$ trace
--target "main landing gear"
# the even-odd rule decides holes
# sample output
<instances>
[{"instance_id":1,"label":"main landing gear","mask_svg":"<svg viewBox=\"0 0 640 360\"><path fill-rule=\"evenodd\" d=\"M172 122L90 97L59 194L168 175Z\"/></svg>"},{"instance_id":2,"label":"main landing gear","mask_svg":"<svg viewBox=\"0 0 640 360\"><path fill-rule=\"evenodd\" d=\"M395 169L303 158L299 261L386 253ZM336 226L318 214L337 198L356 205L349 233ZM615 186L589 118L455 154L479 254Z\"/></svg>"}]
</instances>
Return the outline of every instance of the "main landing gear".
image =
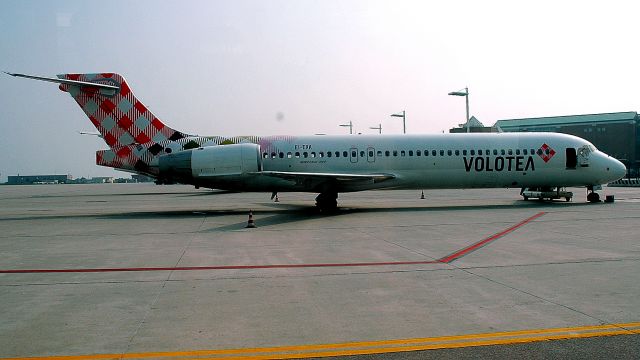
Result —
<instances>
[{"instance_id":1,"label":"main landing gear","mask_svg":"<svg viewBox=\"0 0 640 360\"><path fill-rule=\"evenodd\" d=\"M337 208L337 200L338 196L337 192L324 192L319 194L316 198L316 205L321 212L334 212Z\"/></svg>"}]
</instances>

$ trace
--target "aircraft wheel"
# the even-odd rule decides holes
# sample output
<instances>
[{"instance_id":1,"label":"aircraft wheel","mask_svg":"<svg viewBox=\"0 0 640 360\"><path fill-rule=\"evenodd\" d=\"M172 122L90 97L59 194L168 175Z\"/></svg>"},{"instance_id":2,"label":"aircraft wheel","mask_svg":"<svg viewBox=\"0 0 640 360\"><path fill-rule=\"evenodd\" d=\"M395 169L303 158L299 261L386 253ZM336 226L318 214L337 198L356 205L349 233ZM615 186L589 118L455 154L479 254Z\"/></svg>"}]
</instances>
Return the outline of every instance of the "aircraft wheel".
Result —
<instances>
[{"instance_id":1,"label":"aircraft wheel","mask_svg":"<svg viewBox=\"0 0 640 360\"><path fill-rule=\"evenodd\" d=\"M320 193L316 198L316 205L321 212L334 212L337 208L337 201L338 193Z\"/></svg>"},{"instance_id":2,"label":"aircraft wheel","mask_svg":"<svg viewBox=\"0 0 640 360\"><path fill-rule=\"evenodd\" d=\"M570 202L572 198L570 197L565 197L566 202Z\"/></svg>"},{"instance_id":3,"label":"aircraft wheel","mask_svg":"<svg viewBox=\"0 0 640 360\"><path fill-rule=\"evenodd\" d=\"M523 195L523 197L524 201L528 201L529 197L525 195Z\"/></svg>"},{"instance_id":4,"label":"aircraft wheel","mask_svg":"<svg viewBox=\"0 0 640 360\"><path fill-rule=\"evenodd\" d=\"M587 201L593 203L600 202L600 198L598 193L594 192L592 192L587 195Z\"/></svg>"}]
</instances>

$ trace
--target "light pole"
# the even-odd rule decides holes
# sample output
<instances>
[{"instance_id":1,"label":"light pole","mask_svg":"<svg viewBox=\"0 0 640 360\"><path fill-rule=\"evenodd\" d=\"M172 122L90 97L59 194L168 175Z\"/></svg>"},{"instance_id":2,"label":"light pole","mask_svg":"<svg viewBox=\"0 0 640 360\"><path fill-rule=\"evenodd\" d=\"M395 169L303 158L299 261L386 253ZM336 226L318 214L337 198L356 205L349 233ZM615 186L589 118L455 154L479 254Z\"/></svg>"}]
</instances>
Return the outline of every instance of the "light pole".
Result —
<instances>
[{"instance_id":1,"label":"light pole","mask_svg":"<svg viewBox=\"0 0 640 360\"><path fill-rule=\"evenodd\" d=\"M469 94L468 87L465 87L464 92L462 91L457 91L448 93L448 95L457 96L464 96L466 100L466 122L467 133L471 132L470 131L469 124Z\"/></svg>"},{"instance_id":2,"label":"light pole","mask_svg":"<svg viewBox=\"0 0 640 360\"><path fill-rule=\"evenodd\" d=\"M370 129L379 130L379 134L381 134L382 130L382 127L380 123L378 127L370 127Z\"/></svg>"},{"instance_id":3,"label":"light pole","mask_svg":"<svg viewBox=\"0 0 640 360\"><path fill-rule=\"evenodd\" d=\"M406 114L404 110L403 110L401 114L400 113L396 114L389 115L392 117L401 117L403 120L403 133L406 134Z\"/></svg>"},{"instance_id":4,"label":"light pole","mask_svg":"<svg viewBox=\"0 0 640 360\"><path fill-rule=\"evenodd\" d=\"M353 126L352 121L348 121L350 122L347 124L341 124L338 126L343 127L349 127L350 134L353 134Z\"/></svg>"}]
</instances>

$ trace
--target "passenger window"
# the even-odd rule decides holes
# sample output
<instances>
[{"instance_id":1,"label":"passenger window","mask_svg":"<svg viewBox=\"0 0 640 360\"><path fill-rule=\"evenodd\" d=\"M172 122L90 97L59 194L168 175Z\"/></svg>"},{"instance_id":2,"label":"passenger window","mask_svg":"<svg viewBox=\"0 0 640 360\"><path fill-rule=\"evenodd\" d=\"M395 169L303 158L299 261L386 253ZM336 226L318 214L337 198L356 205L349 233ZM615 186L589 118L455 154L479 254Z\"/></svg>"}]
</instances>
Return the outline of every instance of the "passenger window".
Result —
<instances>
[{"instance_id":1,"label":"passenger window","mask_svg":"<svg viewBox=\"0 0 640 360\"><path fill-rule=\"evenodd\" d=\"M455 150L455 155L458 156L460 155L460 151L459 150Z\"/></svg>"},{"instance_id":2,"label":"passenger window","mask_svg":"<svg viewBox=\"0 0 640 360\"><path fill-rule=\"evenodd\" d=\"M276 153L274 152L271 153L271 158L274 159L276 158Z\"/></svg>"},{"instance_id":3,"label":"passenger window","mask_svg":"<svg viewBox=\"0 0 640 360\"><path fill-rule=\"evenodd\" d=\"M406 154L404 150L401 151L401 155L403 158Z\"/></svg>"},{"instance_id":4,"label":"passenger window","mask_svg":"<svg viewBox=\"0 0 640 360\"><path fill-rule=\"evenodd\" d=\"M357 152L356 151L352 151L351 154L352 157L355 158L357 157Z\"/></svg>"},{"instance_id":5,"label":"passenger window","mask_svg":"<svg viewBox=\"0 0 640 360\"><path fill-rule=\"evenodd\" d=\"M264 152L266 153L263 153L263 158L266 159L268 158L268 153Z\"/></svg>"},{"instance_id":6,"label":"passenger window","mask_svg":"<svg viewBox=\"0 0 640 360\"><path fill-rule=\"evenodd\" d=\"M290 152L287 153L287 158L290 158L288 159L292 158L292 153Z\"/></svg>"},{"instance_id":7,"label":"passenger window","mask_svg":"<svg viewBox=\"0 0 640 360\"><path fill-rule=\"evenodd\" d=\"M340 157L340 152L338 151L335 152L335 157L338 157L336 158Z\"/></svg>"},{"instance_id":8,"label":"passenger window","mask_svg":"<svg viewBox=\"0 0 640 360\"><path fill-rule=\"evenodd\" d=\"M436 156L437 154L436 150L432 150L432 156Z\"/></svg>"},{"instance_id":9,"label":"passenger window","mask_svg":"<svg viewBox=\"0 0 640 360\"><path fill-rule=\"evenodd\" d=\"M282 152L279 153L279 158L282 158L280 159L284 158L284 153Z\"/></svg>"},{"instance_id":10,"label":"passenger window","mask_svg":"<svg viewBox=\"0 0 640 360\"><path fill-rule=\"evenodd\" d=\"M360 151L360 157L364 157L365 155L365 151Z\"/></svg>"},{"instance_id":11,"label":"passenger window","mask_svg":"<svg viewBox=\"0 0 640 360\"><path fill-rule=\"evenodd\" d=\"M447 155L450 156L452 155L452 150L447 150Z\"/></svg>"},{"instance_id":12,"label":"passenger window","mask_svg":"<svg viewBox=\"0 0 640 360\"><path fill-rule=\"evenodd\" d=\"M538 149L537 152L538 155L542 155L543 152L542 149Z\"/></svg>"},{"instance_id":13,"label":"passenger window","mask_svg":"<svg viewBox=\"0 0 640 360\"><path fill-rule=\"evenodd\" d=\"M482 150L478 150L478 155L482 155L483 154Z\"/></svg>"},{"instance_id":14,"label":"passenger window","mask_svg":"<svg viewBox=\"0 0 640 360\"><path fill-rule=\"evenodd\" d=\"M322 158L324 157L324 152L319 152L318 155L321 159Z\"/></svg>"},{"instance_id":15,"label":"passenger window","mask_svg":"<svg viewBox=\"0 0 640 360\"><path fill-rule=\"evenodd\" d=\"M347 151L343 151L343 157L348 157L348 152Z\"/></svg>"},{"instance_id":16,"label":"passenger window","mask_svg":"<svg viewBox=\"0 0 640 360\"><path fill-rule=\"evenodd\" d=\"M382 157L382 151L378 150L377 152L377 156L380 157Z\"/></svg>"},{"instance_id":17,"label":"passenger window","mask_svg":"<svg viewBox=\"0 0 640 360\"><path fill-rule=\"evenodd\" d=\"M505 154L505 150L503 149L502 148L500 152L502 153L500 154L504 156Z\"/></svg>"},{"instance_id":18,"label":"passenger window","mask_svg":"<svg viewBox=\"0 0 640 360\"><path fill-rule=\"evenodd\" d=\"M515 151L516 155L520 155L520 149L516 149L516 153Z\"/></svg>"},{"instance_id":19,"label":"passenger window","mask_svg":"<svg viewBox=\"0 0 640 360\"><path fill-rule=\"evenodd\" d=\"M409 150L408 153L409 156L413 156L413 151L411 150Z\"/></svg>"},{"instance_id":20,"label":"passenger window","mask_svg":"<svg viewBox=\"0 0 640 360\"><path fill-rule=\"evenodd\" d=\"M315 158L316 157L316 153L315 152L311 152L310 156L311 154L311 158Z\"/></svg>"},{"instance_id":21,"label":"passenger window","mask_svg":"<svg viewBox=\"0 0 640 360\"><path fill-rule=\"evenodd\" d=\"M440 156L444 156L445 152L444 150L440 150Z\"/></svg>"},{"instance_id":22,"label":"passenger window","mask_svg":"<svg viewBox=\"0 0 640 360\"><path fill-rule=\"evenodd\" d=\"M524 155L528 155L528 149L524 149L523 152Z\"/></svg>"},{"instance_id":23,"label":"passenger window","mask_svg":"<svg viewBox=\"0 0 640 360\"><path fill-rule=\"evenodd\" d=\"M295 156L296 158L300 158L300 152L295 152Z\"/></svg>"},{"instance_id":24,"label":"passenger window","mask_svg":"<svg viewBox=\"0 0 640 360\"><path fill-rule=\"evenodd\" d=\"M475 155L475 150L471 149L473 150L470 150L470 155L473 155L471 156Z\"/></svg>"},{"instance_id":25,"label":"passenger window","mask_svg":"<svg viewBox=\"0 0 640 360\"><path fill-rule=\"evenodd\" d=\"M463 150L462 152L463 156L466 156L467 154L467 150Z\"/></svg>"},{"instance_id":26,"label":"passenger window","mask_svg":"<svg viewBox=\"0 0 640 360\"><path fill-rule=\"evenodd\" d=\"M493 155L498 155L498 153L497 149L494 149L493 151Z\"/></svg>"},{"instance_id":27,"label":"passenger window","mask_svg":"<svg viewBox=\"0 0 640 360\"><path fill-rule=\"evenodd\" d=\"M421 150L417 150L416 152L416 156L421 156Z\"/></svg>"},{"instance_id":28,"label":"passenger window","mask_svg":"<svg viewBox=\"0 0 640 360\"><path fill-rule=\"evenodd\" d=\"M388 151L385 151L385 156L388 157L390 156L390 151L386 150Z\"/></svg>"},{"instance_id":29,"label":"passenger window","mask_svg":"<svg viewBox=\"0 0 640 360\"><path fill-rule=\"evenodd\" d=\"M303 156L304 158L308 158L308 152L303 152Z\"/></svg>"},{"instance_id":30,"label":"passenger window","mask_svg":"<svg viewBox=\"0 0 640 360\"><path fill-rule=\"evenodd\" d=\"M398 156L398 151L396 150L393 151L393 156L396 157Z\"/></svg>"},{"instance_id":31,"label":"passenger window","mask_svg":"<svg viewBox=\"0 0 640 360\"><path fill-rule=\"evenodd\" d=\"M512 149L508 149L508 151L507 149L508 155L513 155L513 150Z\"/></svg>"},{"instance_id":32,"label":"passenger window","mask_svg":"<svg viewBox=\"0 0 640 360\"><path fill-rule=\"evenodd\" d=\"M530 154L532 155L536 153L534 149L530 149Z\"/></svg>"},{"instance_id":33,"label":"passenger window","mask_svg":"<svg viewBox=\"0 0 640 360\"><path fill-rule=\"evenodd\" d=\"M369 157L373 158L374 156L374 151L370 150L368 154Z\"/></svg>"},{"instance_id":34,"label":"passenger window","mask_svg":"<svg viewBox=\"0 0 640 360\"><path fill-rule=\"evenodd\" d=\"M328 158L332 157L332 152L330 151L327 152L327 157L330 157Z\"/></svg>"}]
</instances>

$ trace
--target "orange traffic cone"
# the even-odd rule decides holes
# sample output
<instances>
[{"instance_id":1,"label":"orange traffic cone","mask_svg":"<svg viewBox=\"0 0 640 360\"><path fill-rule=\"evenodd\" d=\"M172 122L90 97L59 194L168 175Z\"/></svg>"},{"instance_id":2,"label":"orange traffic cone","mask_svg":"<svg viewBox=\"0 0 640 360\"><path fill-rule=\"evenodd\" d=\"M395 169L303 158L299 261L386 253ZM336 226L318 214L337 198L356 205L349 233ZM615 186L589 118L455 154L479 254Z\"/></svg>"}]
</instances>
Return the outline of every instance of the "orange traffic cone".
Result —
<instances>
[{"instance_id":1,"label":"orange traffic cone","mask_svg":"<svg viewBox=\"0 0 640 360\"><path fill-rule=\"evenodd\" d=\"M249 211L249 215L248 222L246 228L256 228L255 221L254 223L253 217L252 210Z\"/></svg>"}]
</instances>

